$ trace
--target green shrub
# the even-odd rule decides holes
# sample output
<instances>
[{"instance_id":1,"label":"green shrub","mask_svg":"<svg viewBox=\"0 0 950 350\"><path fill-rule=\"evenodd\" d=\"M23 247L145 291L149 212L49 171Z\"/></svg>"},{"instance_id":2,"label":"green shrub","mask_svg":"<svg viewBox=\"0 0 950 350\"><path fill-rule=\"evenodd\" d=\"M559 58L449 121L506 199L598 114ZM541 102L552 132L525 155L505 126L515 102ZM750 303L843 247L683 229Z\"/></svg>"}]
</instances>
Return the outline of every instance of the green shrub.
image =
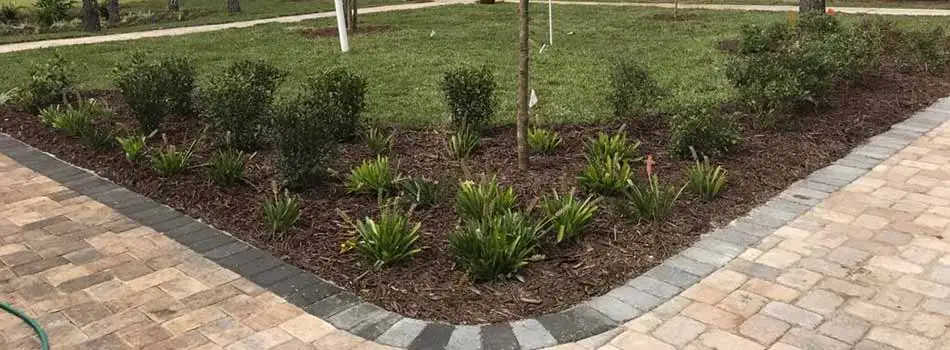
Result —
<instances>
[{"instance_id":1,"label":"green shrub","mask_svg":"<svg viewBox=\"0 0 950 350\"><path fill-rule=\"evenodd\" d=\"M184 58L174 57L166 57L156 61L146 61L145 54L141 53L135 53L128 58L126 64L118 67L114 71L115 84L121 92L133 115L138 121L140 130L144 133L153 131L159 128L162 121L167 115L176 115L181 116L190 114L192 107L191 97L193 92L195 71L192 65Z\"/></svg>"},{"instance_id":2,"label":"green shrub","mask_svg":"<svg viewBox=\"0 0 950 350\"><path fill-rule=\"evenodd\" d=\"M80 136L83 143L97 150L107 149L113 146L114 138L114 131L112 128L105 125L97 125L93 124L90 129L87 130Z\"/></svg>"},{"instance_id":3,"label":"green shrub","mask_svg":"<svg viewBox=\"0 0 950 350\"><path fill-rule=\"evenodd\" d=\"M720 166L713 166L707 157L701 163L697 157L695 164L689 167L687 174L688 185L691 190L705 200L710 200L716 197L721 190L726 186L726 171Z\"/></svg>"},{"instance_id":4,"label":"green shrub","mask_svg":"<svg viewBox=\"0 0 950 350\"><path fill-rule=\"evenodd\" d=\"M374 160L367 160L352 170L347 182L347 190L352 193L369 194L375 194L382 197L391 193L396 187L400 180L400 176L396 170L390 166L388 157L379 156Z\"/></svg>"},{"instance_id":5,"label":"green shrub","mask_svg":"<svg viewBox=\"0 0 950 350\"><path fill-rule=\"evenodd\" d=\"M211 157L209 167L209 173L213 182L222 186L230 186L235 184L243 179L247 161L251 158L239 150L228 148L216 151Z\"/></svg>"},{"instance_id":6,"label":"green shrub","mask_svg":"<svg viewBox=\"0 0 950 350\"><path fill-rule=\"evenodd\" d=\"M73 0L37 0L34 5L37 9L36 14L38 22L44 27L48 27L57 22L65 20L69 17L68 13L73 7Z\"/></svg>"},{"instance_id":7,"label":"green shrub","mask_svg":"<svg viewBox=\"0 0 950 350\"><path fill-rule=\"evenodd\" d=\"M915 63L924 71L930 73L936 73L945 68L950 61L950 40L945 33L943 27L938 27L928 31L907 31L903 36L907 50L905 52L909 57L905 59Z\"/></svg>"},{"instance_id":8,"label":"green shrub","mask_svg":"<svg viewBox=\"0 0 950 350\"><path fill-rule=\"evenodd\" d=\"M603 132L599 132L596 138L588 139L585 145L585 151L586 157L590 160L602 161L610 157L622 161L637 161L641 159L638 154L639 142L632 143L628 142L626 133L620 132L610 135Z\"/></svg>"},{"instance_id":9,"label":"green shrub","mask_svg":"<svg viewBox=\"0 0 950 350\"><path fill-rule=\"evenodd\" d=\"M323 105L317 105L313 108L305 102L312 100L315 96L301 96L280 105L276 110L272 123L274 130L274 139L277 145L278 153L277 167L287 187L293 190L301 190L312 186L322 180L327 174L328 165L337 149L336 139L327 126L328 115L335 111Z\"/></svg>"},{"instance_id":10,"label":"green shrub","mask_svg":"<svg viewBox=\"0 0 950 350\"><path fill-rule=\"evenodd\" d=\"M208 84L199 90L202 104L202 114L220 133L230 135L230 145L240 150L251 151L258 147L260 134L264 131L264 126L271 108L274 94L283 75L279 69L263 61L242 60L231 65L221 74L212 76Z\"/></svg>"},{"instance_id":11,"label":"green shrub","mask_svg":"<svg viewBox=\"0 0 950 350\"><path fill-rule=\"evenodd\" d=\"M587 190L607 196L611 196L619 194L623 192L633 175L633 172L628 161L619 158L615 156L606 156L602 159L587 158L588 164L584 171L578 176L578 180L581 186Z\"/></svg>"},{"instance_id":12,"label":"green shrub","mask_svg":"<svg viewBox=\"0 0 950 350\"><path fill-rule=\"evenodd\" d=\"M374 127L368 129L364 135L364 139L368 147L377 155L388 154L393 146L395 138L394 134L390 133L385 133L379 128Z\"/></svg>"},{"instance_id":13,"label":"green shrub","mask_svg":"<svg viewBox=\"0 0 950 350\"><path fill-rule=\"evenodd\" d=\"M126 158L129 162L133 162L137 161L145 150L147 138L152 135L147 136L143 135L131 135L126 137L116 137L116 140L120 145Z\"/></svg>"},{"instance_id":14,"label":"green shrub","mask_svg":"<svg viewBox=\"0 0 950 350\"><path fill-rule=\"evenodd\" d=\"M401 182L402 192L403 196L407 197L415 203L421 208L428 208L433 206L437 203L442 192L440 185L437 181L428 180L424 177L413 177Z\"/></svg>"},{"instance_id":15,"label":"green shrub","mask_svg":"<svg viewBox=\"0 0 950 350\"><path fill-rule=\"evenodd\" d=\"M645 67L633 61L621 60L614 64L610 77L610 89L607 95L609 102L613 109L614 116L618 118L637 117L651 117L656 111L657 104L669 93L656 82Z\"/></svg>"},{"instance_id":16,"label":"green shrub","mask_svg":"<svg viewBox=\"0 0 950 350\"><path fill-rule=\"evenodd\" d=\"M639 219L651 221L656 221L665 218L671 213L676 201L686 187L684 186L679 188L661 185L657 176L652 174L648 176L648 183L643 185L633 183L633 181L629 181L629 189L627 192L627 197L631 209L634 215Z\"/></svg>"},{"instance_id":17,"label":"green shrub","mask_svg":"<svg viewBox=\"0 0 950 350\"><path fill-rule=\"evenodd\" d=\"M552 195L543 197L540 201L539 205L546 231L554 232L557 243L572 241L581 236L593 218L598 209L597 203L600 201L591 196L582 201L576 197L573 189L567 195L561 195L556 191L552 191Z\"/></svg>"},{"instance_id":18,"label":"green shrub","mask_svg":"<svg viewBox=\"0 0 950 350\"><path fill-rule=\"evenodd\" d=\"M477 69L468 67L457 68L444 73L441 82L441 89L450 113L450 123L456 131L467 129L480 134L491 121L495 113L496 102L494 94L497 87L493 74L487 65Z\"/></svg>"},{"instance_id":19,"label":"green shrub","mask_svg":"<svg viewBox=\"0 0 950 350\"><path fill-rule=\"evenodd\" d=\"M458 261L475 280L492 280L498 278L507 278L517 273L520 268L527 265L538 244L538 237L542 231L541 225L516 212L508 212L492 217L465 223L460 229L449 236L449 244Z\"/></svg>"},{"instance_id":20,"label":"green shrub","mask_svg":"<svg viewBox=\"0 0 950 350\"><path fill-rule=\"evenodd\" d=\"M533 128L528 131L527 139L529 148L530 150L543 154L549 154L554 152L559 147L562 142L561 138L557 132L539 128Z\"/></svg>"},{"instance_id":21,"label":"green shrub","mask_svg":"<svg viewBox=\"0 0 950 350\"><path fill-rule=\"evenodd\" d=\"M379 219L367 217L352 224L358 235L345 244L347 248L354 247L365 257L373 262L376 268L381 268L409 258L423 250L415 246L420 237L421 224L410 222L410 215L397 211L393 205L385 205L380 208Z\"/></svg>"},{"instance_id":22,"label":"green shrub","mask_svg":"<svg viewBox=\"0 0 950 350\"><path fill-rule=\"evenodd\" d=\"M450 156L455 159L466 159L470 157L479 146L480 142L480 136L476 133L467 128L462 128L455 132L449 139L447 143L447 150Z\"/></svg>"},{"instance_id":23,"label":"green shrub","mask_svg":"<svg viewBox=\"0 0 950 350\"><path fill-rule=\"evenodd\" d=\"M308 80L306 89L311 92L306 96L312 97L306 102L311 106L322 105L314 108L326 108L335 111L324 116L329 131L340 141L348 141L357 137L362 126L362 112L365 106L364 99L368 84L364 78L343 68L337 68L325 72Z\"/></svg>"},{"instance_id":24,"label":"green shrub","mask_svg":"<svg viewBox=\"0 0 950 350\"><path fill-rule=\"evenodd\" d=\"M455 210L457 214L462 221L477 221L503 214L512 210L517 206L517 197L511 187L502 187L497 182L496 177L493 176L489 178L484 178L477 183L470 181L461 181L455 201Z\"/></svg>"},{"instance_id":25,"label":"green shrub","mask_svg":"<svg viewBox=\"0 0 950 350\"><path fill-rule=\"evenodd\" d=\"M45 63L32 66L31 79L26 89L28 109L35 112L52 105L66 103L69 95L75 91L75 76L70 72L69 67L65 59L57 53L53 58Z\"/></svg>"},{"instance_id":26,"label":"green shrub","mask_svg":"<svg viewBox=\"0 0 950 350\"><path fill-rule=\"evenodd\" d=\"M275 185L272 190L273 196L265 199L263 206L263 217L265 224L269 230L277 239L282 240L287 232L294 226L301 216L301 206L298 198L287 191L280 192Z\"/></svg>"},{"instance_id":27,"label":"green shrub","mask_svg":"<svg viewBox=\"0 0 950 350\"><path fill-rule=\"evenodd\" d=\"M693 149L703 156L716 157L728 152L742 141L740 135L733 120L728 116L705 110L699 110L684 113L673 118L672 129L670 138L672 153L681 158L688 158L691 154Z\"/></svg>"},{"instance_id":28,"label":"green shrub","mask_svg":"<svg viewBox=\"0 0 950 350\"><path fill-rule=\"evenodd\" d=\"M188 168L189 161L193 155L192 151L198 140L194 140L187 150L178 150L175 145L171 145L166 142L164 147L151 156L152 164L153 168L158 172L160 176L169 177L180 174Z\"/></svg>"},{"instance_id":29,"label":"green shrub","mask_svg":"<svg viewBox=\"0 0 950 350\"><path fill-rule=\"evenodd\" d=\"M0 5L0 23L5 24L14 24L18 22L27 15L21 10L21 8L16 6L11 3Z\"/></svg>"}]
</instances>

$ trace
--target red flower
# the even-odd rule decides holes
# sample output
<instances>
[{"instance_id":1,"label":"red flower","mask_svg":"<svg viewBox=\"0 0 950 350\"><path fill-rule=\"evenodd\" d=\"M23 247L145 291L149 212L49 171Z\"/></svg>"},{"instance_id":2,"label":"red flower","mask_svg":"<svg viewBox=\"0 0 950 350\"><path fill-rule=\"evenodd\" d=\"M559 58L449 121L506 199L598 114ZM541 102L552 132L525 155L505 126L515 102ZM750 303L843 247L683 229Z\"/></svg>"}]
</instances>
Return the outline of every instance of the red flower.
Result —
<instances>
[{"instance_id":1,"label":"red flower","mask_svg":"<svg viewBox=\"0 0 950 350\"><path fill-rule=\"evenodd\" d=\"M653 169L655 162L653 159L652 154L648 154L647 156L646 165L646 169L648 177L652 177Z\"/></svg>"}]
</instances>

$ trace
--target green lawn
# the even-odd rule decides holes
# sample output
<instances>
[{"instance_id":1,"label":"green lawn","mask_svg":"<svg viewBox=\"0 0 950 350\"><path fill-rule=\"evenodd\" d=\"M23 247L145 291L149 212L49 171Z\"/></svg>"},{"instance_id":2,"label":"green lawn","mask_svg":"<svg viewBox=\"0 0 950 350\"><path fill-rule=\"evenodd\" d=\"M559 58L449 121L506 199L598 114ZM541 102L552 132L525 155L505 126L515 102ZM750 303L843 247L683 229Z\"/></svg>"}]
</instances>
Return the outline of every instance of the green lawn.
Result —
<instances>
[{"instance_id":1,"label":"green lawn","mask_svg":"<svg viewBox=\"0 0 950 350\"><path fill-rule=\"evenodd\" d=\"M181 9L187 12L199 14L181 21L162 21L155 23L128 25L105 29L96 34L112 34L126 32L165 28L230 22L290 15L329 11L334 9L333 0L241 0L241 13L229 14L226 7L226 0L180 0ZM127 13L151 11L157 13L163 13L167 7L167 0L120 0L121 11ZM12 35L0 36L0 44L7 43L92 35L81 31L67 31L63 32L22 35ZM357 2L361 8L389 4L403 4L404 0L361 0ZM32 7L34 0L14 0L19 6ZM81 2L74 1L75 8L81 7ZM3 3L10 0L0 0ZM78 9L74 11L79 16Z\"/></svg>"},{"instance_id":2,"label":"green lawn","mask_svg":"<svg viewBox=\"0 0 950 350\"><path fill-rule=\"evenodd\" d=\"M290 73L282 94L288 94L307 75L339 64L359 72L369 79L368 116L413 127L439 124L445 114L438 85L442 72L456 66L486 64L493 68L499 83L500 119L508 122L513 116L517 45L517 21L514 4L490 6L463 5L402 12L367 15L362 18L364 25L394 25L393 32L352 38L353 52L340 54L338 44L334 38L307 39L297 32L300 27L327 27L331 21L317 21L291 25L278 24L192 35L103 44L65 47L0 55L0 67L4 67L4 74L0 75L0 89L26 83L31 64L48 59L56 52L71 60L86 88L110 88L109 71L131 51L143 49L165 54L186 54L192 57L203 79L233 61L243 58L264 58ZM532 82L541 100L537 110L542 121L555 123L597 120L610 116L605 97L610 60L618 58L638 60L648 66L661 84L671 89L676 102L726 99L733 93L720 69L724 55L717 50L719 40L733 37L743 25L785 20L785 13L709 11L695 12L694 20L679 22L655 21L654 16L669 10L656 9L562 6L556 13L555 46L538 56L539 41L533 43ZM545 36L547 26L540 5L533 9L538 16L532 23L532 36L538 40ZM895 18L905 25L934 25L947 20L940 18Z\"/></svg>"},{"instance_id":3,"label":"green lawn","mask_svg":"<svg viewBox=\"0 0 950 350\"><path fill-rule=\"evenodd\" d=\"M940 0L895 0L891 1L875 0L827 0L827 7L881 7L888 8L892 7L901 8L919 8L942 9L950 9L950 1ZM716 4L755 5L798 5L798 0L680 0L679 4ZM633 3L637 2L648 3L668 3L672 4L673 0L564 0L567 1L593 1L616 2L628 2Z\"/></svg>"}]
</instances>

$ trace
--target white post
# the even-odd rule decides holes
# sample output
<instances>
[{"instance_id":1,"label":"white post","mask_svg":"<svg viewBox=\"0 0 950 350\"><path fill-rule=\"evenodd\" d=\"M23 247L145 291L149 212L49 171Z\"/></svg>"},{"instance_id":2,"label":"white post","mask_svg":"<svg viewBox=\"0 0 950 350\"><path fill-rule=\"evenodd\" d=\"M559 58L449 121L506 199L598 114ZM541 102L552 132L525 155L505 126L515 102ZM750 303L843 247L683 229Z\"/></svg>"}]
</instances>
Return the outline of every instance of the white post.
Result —
<instances>
[{"instance_id":1,"label":"white post","mask_svg":"<svg viewBox=\"0 0 950 350\"><path fill-rule=\"evenodd\" d=\"M335 0L336 15L337 19L338 31L339 34L341 51L345 53L349 51L349 45L347 32L346 27L346 22L344 10L344 6L342 0Z\"/></svg>"},{"instance_id":2,"label":"white post","mask_svg":"<svg viewBox=\"0 0 950 350\"><path fill-rule=\"evenodd\" d=\"M553 46L553 9L552 0L548 0L548 9L549 14L548 18L549 30L549 45Z\"/></svg>"}]
</instances>

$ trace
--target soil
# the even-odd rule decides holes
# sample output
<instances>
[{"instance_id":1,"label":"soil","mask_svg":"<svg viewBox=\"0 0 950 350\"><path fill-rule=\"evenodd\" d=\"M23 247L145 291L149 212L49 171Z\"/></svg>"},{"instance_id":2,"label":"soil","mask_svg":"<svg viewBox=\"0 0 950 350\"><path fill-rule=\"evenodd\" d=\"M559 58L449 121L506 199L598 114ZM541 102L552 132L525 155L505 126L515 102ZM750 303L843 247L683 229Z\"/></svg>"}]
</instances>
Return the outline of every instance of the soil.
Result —
<instances>
[{"instance_id":1,"label":"soil","mask_svg":"<svg viewBox=\"0 0 950 350\"><path fill-rule=\"evenodd\" d=\"M437 179L445 185L445 194L435 208L415 211L413 218L423 223L422 252L405 263L378 271L354 252L340 253L340 244L353 234L336 212L337 208L353 219L377 212L375 197L345 194L341 175L317 189L302 193L304 215L291 237L281 242L270 240L260 220L260 205L269 192L269 183L276 179L273 149L262 149L248 166L248 184L226 189L211 184L205 167L197 166L175 178L160 178L144 163L129 164L117 148L98 153L39 124L36 117L10 107L0 107L0 130L76 165L91 169L113 181L209 223L335 283L380 306L410 317L459 323L477 323L517 319L562 310L607 291L640 274L697 240L701 235L740 216L813 171L845 155L853 147L950 92L950 75L914 76L888 70L859 84L837 89L830 109L796 115L787 128L760 130L743 123L744 142L733 153L717 161L729 171L729 185L719 198L707 203L687 195L678 202L675 213L666 223L650 224L633 222L618 205L604 204L587 234L574 244L555 247L548 239L543 247L544 258L527 266L515 280L473 284L452 260L445 238L457 226L452 204L456 181L465 174L497 174L501 183L513 186L524 204L552 189L566 190L576 185L575 177L583 167L582 141L602 130L615 130L624 124L629 135L642 141L641 152L653 154L661 181L672 184L684 183L683 171L692 162L672 159L666 149L669 130L632 120L596 125L566 125L554 127L564 139L563 145L554 155L533 157L530 171L516 170L513 127L499 127L483 140L483 149L465 166L446 157L444 150L445 133L435 130L397 130L397 140L391 156L403 174ZM195 118L167 121L163 130L169 142L184 146L199 136L201 126ZM334 169L342 174L372 154L363 144L344 144ZM124 126L133 125L120 96L113 92L99 91L92 94L106 100L116 111L116 122ZM200 140L193 164L204 164L213 147L210 134ZM150 147L161 146L161 137L150 139ZM638 164L637 176L644 176L642 167Z\"/></svg>"},{"instance_id":2,"label":"soil","mask_svg":"<svg viewBox=\"0 0 950 350\"><path fill-rule=\"evenodd\" d=\"M337 27L326 27L324 28L308 28L300 29L299 32L306 37L311 39L328 37L335 38L339 35ZM367 35L385 33L393 30L393 25L360 25L354 35Z\"/></svg>"}]
</instances>

